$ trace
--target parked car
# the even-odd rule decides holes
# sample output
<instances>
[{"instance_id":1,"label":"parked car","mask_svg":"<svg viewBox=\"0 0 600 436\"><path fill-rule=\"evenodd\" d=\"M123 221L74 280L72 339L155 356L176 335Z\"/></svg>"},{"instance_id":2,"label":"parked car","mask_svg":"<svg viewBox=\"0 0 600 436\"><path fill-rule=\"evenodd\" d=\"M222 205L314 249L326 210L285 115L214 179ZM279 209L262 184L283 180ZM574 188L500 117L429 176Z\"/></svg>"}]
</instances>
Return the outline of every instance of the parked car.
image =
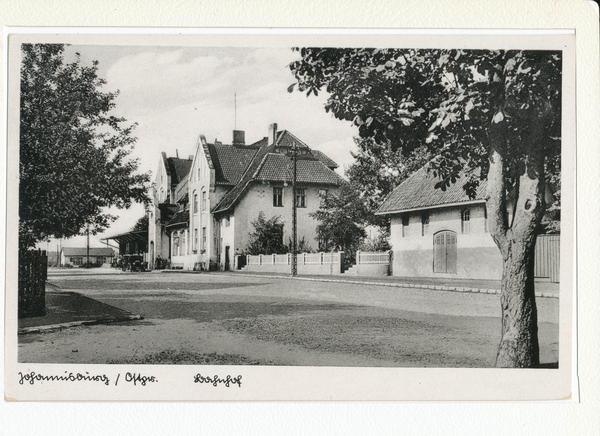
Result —
<instances>
[{"instance_id":1,"label":"parked car","mask_svg":"<svg viewBox=\"0 0 600 436\"><path fill-rule=\"evenodd\" d=\"M123 255L122 270L125 271L131 271L135 272L136 271L142 272L147 271L146 264L143 260L143 256L139 255Z\"/></svg>"}]
</instances>

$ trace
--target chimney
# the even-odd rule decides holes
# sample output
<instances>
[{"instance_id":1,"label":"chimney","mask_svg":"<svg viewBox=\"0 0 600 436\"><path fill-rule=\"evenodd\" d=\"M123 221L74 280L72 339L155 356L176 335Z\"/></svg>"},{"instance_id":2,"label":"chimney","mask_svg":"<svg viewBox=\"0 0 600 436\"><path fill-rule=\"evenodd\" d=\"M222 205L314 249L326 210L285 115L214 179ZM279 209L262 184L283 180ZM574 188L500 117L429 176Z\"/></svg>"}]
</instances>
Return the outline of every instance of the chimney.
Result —
<instances>
[{"instance_id":1,"label":"chimney","mask_svg":"<svg viewBox=\"0 0 600 436\"><path fill-rule=\"evenodd\" d=\"M176 158L179 159L178 149L176 149Z\"/></svg>"},{"instance_id":2,"label":"chimney","mask_svg":"<svg viewBox=\"0 0 600 436\"><path fill-rule=\"evenodd\" d=\"M233 130L233 145L245 145L245 132L243 131L237 130Z\"/></svg>"},{"instance_id":3,"label":"chimney","mask_svg":"<svg viewBox=\"0 0 600 436\"><path fill-rule=\"evenodd\" d=\"M274 123L270 125L269 124L268 135L268 144L269 146L275 143L275 142L277 138L277 125L278 124Z\"/></svg>"}]
</instances>

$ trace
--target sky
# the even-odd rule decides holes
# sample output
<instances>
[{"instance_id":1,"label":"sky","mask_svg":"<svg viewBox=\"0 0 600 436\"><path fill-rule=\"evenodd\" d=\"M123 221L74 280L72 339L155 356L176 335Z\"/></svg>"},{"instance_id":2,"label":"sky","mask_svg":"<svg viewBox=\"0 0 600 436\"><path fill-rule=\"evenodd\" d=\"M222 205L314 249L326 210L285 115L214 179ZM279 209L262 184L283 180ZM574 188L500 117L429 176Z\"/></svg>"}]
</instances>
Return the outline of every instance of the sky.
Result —
<instances>
[{"instance_id":1,"label":"sky","mask_svg":"<svg viewBox=\"0 0 600 436\"><path fill-rule=\"evenodd\" d=\"M350 151L356 151L353 139L359 131L348 122L336 119L324 110L325 93L310 97L298 92L288 93L287 89L294 81L288 65L300 56L289 48L260 48L112 46L72 45L65 50L65 61L72 61L79 52L82 65L89 66L95 60L99 62L98 75L108 81L102 91L119 91L114 114L123 117L129 122L138 124L134 132L137 142L131 157L140 159L140 172L151 171L153 180L162 150L169 156L187 157L193 154L198 137L203 134L210 143L217 139L223 143L231 143L233 129L244 130L247 145L267 135L269 123L277 123L279 130L289 130L313 149L321 150L338 163L340 175L353 160ZM104 246L101 238L129 231L144 212L142 205L135 205L129 210L115 210L110 212L120 217L104 234L90 237L90 247ZM62 241L62 246L86 246L85 236ZM40 248L57 251L58 240L40 244Z\"/></svg>"}]
</instances>

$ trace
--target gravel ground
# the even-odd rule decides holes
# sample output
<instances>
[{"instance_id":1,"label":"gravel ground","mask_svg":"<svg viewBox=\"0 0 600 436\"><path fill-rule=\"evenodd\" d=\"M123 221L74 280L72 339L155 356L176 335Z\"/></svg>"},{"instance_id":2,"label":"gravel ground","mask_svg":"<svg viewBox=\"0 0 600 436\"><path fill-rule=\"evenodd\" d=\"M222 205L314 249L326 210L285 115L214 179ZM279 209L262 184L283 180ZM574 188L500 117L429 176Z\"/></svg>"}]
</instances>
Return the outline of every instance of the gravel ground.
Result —
<instances>
[{"instance_id":1,"label":"gravel ground","mask_svg":"<svg viewBox=\"0 0 600 436\"><path fill-rule=\"evenodd\" d=\"M187 351L168 350L143 356L120 359L110 359L105 363L110 364L160 364L201 365L252 365L267 364L258 360L252 360L240 355L230 355L232 354L223 355L214 353L206 354L195 353Z\"/></svg>"},{"instance_id":2,"label":"gravel ground","mask_svg":"<svg viewBox=\"0 0 600 436\"><path fill-rule=\"evenodd\" d=\"M404 289L220 275L147 275L60 278L63 289L70 289L102 302L142 316L144 320L93 326L85 326L48 333L19 336L19 362L57 363L206 364L241 365L407 367L493 367L500 336L499 301L496 295L464 294L450 292ZM558 361L558 299L541 299L539 303L539 336L542 363L548 367L556 366Z\"/></svg>"}]
</instances>

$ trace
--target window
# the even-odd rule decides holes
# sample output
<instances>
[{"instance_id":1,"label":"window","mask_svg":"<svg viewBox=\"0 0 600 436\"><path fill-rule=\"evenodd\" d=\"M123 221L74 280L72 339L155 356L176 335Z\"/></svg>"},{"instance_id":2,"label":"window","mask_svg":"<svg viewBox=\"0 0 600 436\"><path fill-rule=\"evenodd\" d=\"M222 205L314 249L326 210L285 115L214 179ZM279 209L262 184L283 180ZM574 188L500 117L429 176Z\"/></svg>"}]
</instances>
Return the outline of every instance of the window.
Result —
<instances>
[{"instance_id":1,"label":"window","mask_svg":"<svg viewBox=\"0 0 600 436\"><path fill-rule=\"evenodd\" d=\"M273 206L276 207L282 207L283 205L283 188L279 187L274 187L273 190Z\"/></svg>"},{"instance_id":2,"label":"window","mask_svg":"<svg viewBox=\"0 0 600 436\"><path fill-rule=\"evenodd\" d=\"M462 234L466 234L470 233L470 211L471 210L467 209L462 211L461 219L462 221Z\"/></svg>"},{"instance_id":3,"label":"window","mask_svg":"<svg viewBox=\"0 0 600 436\"><path fill-rule=\"evenodd\" d=\"M193 250L196 251L197 251L198 247L198 228L194 229L194 246Z\"/></svg>"},{"instance_id":4,"label":"window","mask_svg":"<svg viewBox=\"0 0 600 436\"><path fill-rule=\"evenodd\" d=\"M202 249L205 250L206 248L206 227L203 227L202 230Z\"/></svg>"},{"instance_id":5,"label":"window","mask_svg":"<svg viewBox=\"0 0 600 436\"><path fill-rule=\"evenodd\" d=\"M193 212L196 213L198 212L198 195L196 194L194 194L193 207Z\"/></svg>"},{"instance_id":6,"label":"window","mask_svg":"<svg viewBox=\"0 0 600 436\"><path fill-rule=\"evenodd\" d=\"M296 207L306 208L306 204L305 189L296 189Z\"/></svg>"},{"instance_id":7,"label":"window","mask_svg":"<svg viewBox=\"0 0 600 436\"><path fill-rule=\"evenodd\" d=\"M428 234L429 228L429 215L428 213L424 213L421 215L422 229L422 236L424 236Z\"/></svg>"},{"instance_id":8,"label":"window","mask_svg":"<svg viewBox=\"0 0 600 436\"><path fill-rule=\"evenodd\" d=\"M186 251L186 245L185 230L181 235L181 249L180 254L183 255L187 254Z\"/></svg>"},{"instance_id":9,"label":"window","mask_svg":"<svg viewBox=\"0 0 600 436\"><path fill-rule=\"evenodd\" d=\"M408 237L409 233L409 217L408 215L404 215L402 218L402 231L403 237Z\"/></svg>"},{"instance_id":10,"label":"window","mask_svg":"<svg viewBox=\"0 0 600 436\"><path fill-rule=\"evenodd\" d=\"M172 250L173 252L173 256L178 256L179 254L179 234L177 233L175 233L173 237L173 246Z\"/></svg>"},{"instance_id":11,"label":"window","mask_svg":"<svg viewBox=\"0 0 600 436\"><path fill-rule=\"evenodd\" d=\"M206 211L207 209L207 205L206 192L203 191L202 194L202 211Z\"/></svg>"},{"instance_id":12,"label":"window","mask_svg":"<svg viewBox=\"0 0 600 436\"><path fill-rule=\"evenodd\" d=\"M197 171L197 180L200 180L201 178L201 168L199 164Z\"/></svg>"},{"instance_id":13,"label":"window","mask_svg":"<svg viewBox=\"0 0 600 436\"><path fill-rule=\"evenodd\" d=\"M231 216L227 215L224 220L224 225L225 227L229 227L230 225L230 217Z\"/></svg>"}]
</instances>

